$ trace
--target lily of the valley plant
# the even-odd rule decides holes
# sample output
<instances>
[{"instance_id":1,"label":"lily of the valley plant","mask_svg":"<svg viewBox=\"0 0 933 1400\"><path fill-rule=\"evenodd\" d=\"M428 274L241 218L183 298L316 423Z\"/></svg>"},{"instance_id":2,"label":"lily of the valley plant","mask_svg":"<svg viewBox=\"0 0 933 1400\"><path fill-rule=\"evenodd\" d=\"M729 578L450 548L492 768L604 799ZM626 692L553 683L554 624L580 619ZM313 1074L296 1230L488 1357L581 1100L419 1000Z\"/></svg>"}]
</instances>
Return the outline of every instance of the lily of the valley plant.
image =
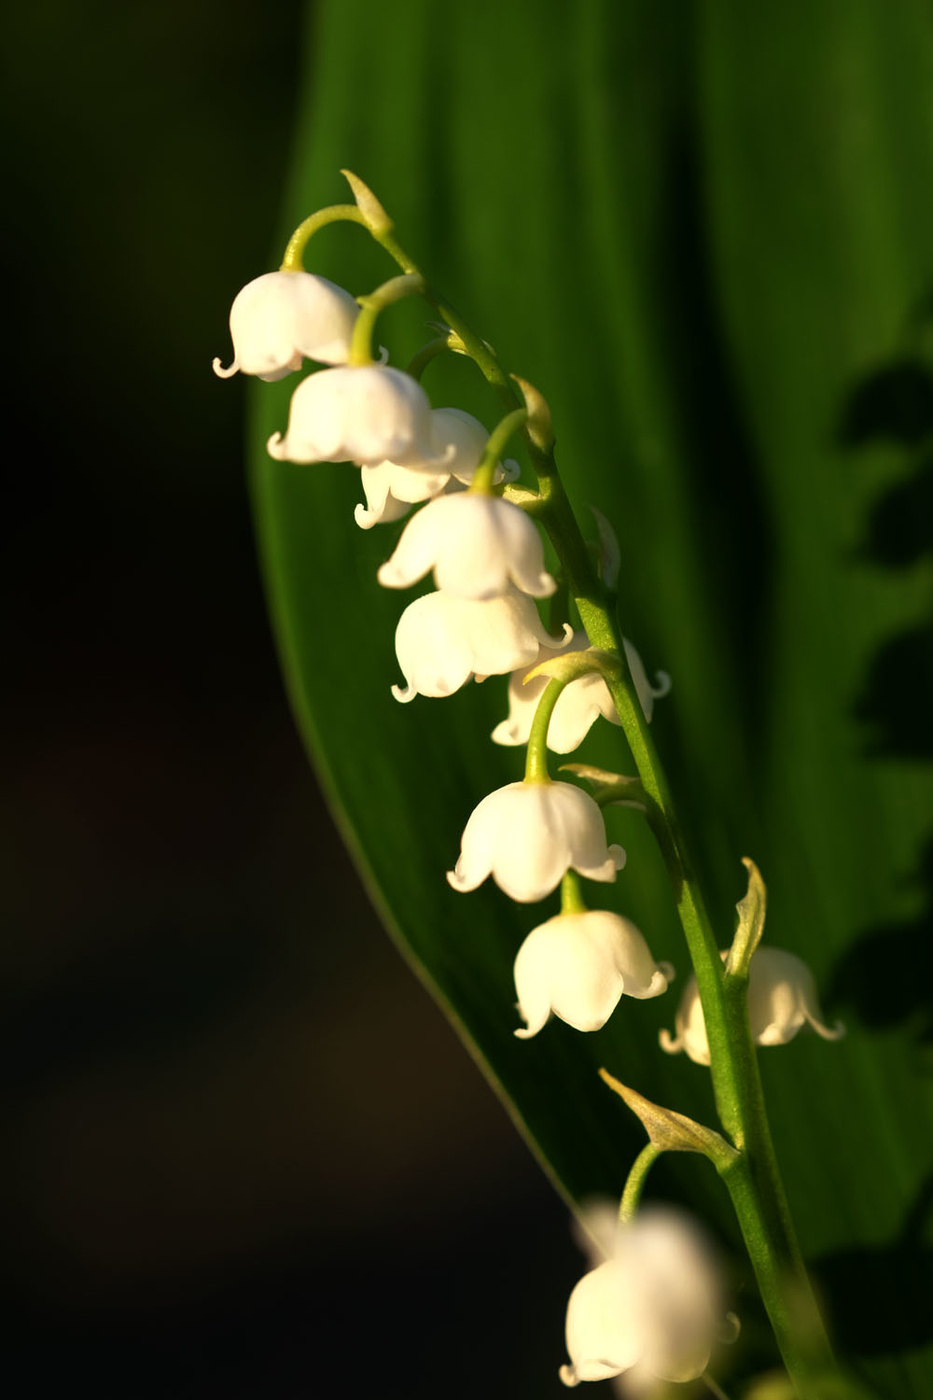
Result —
<instances>
[{"instance_id":1,"label":"lily of the valley plant","mask_svg":"<svg viewBox=\"0 0 933 1400\"><path fill-rule=\"evenodd\" d=\"M642 1186L653 1161L666 1150L706 1155L729 1191L792 1390L804 1400L847 1395L800 1255L771 1139L754 1047L783 1045L807 1025L829 1040L842 1033L822 1024L812 974L798 957L762 942L765 888L752 860L731 944L721 953L650 731L654 703L671 685L663 672L653 686L634 646L618 629L617 550L609 523L597 514L602 545L599 563L586 545L558 475L549 410L540 391L503 368L490 348L426 281L394 237L392 223L370 189L346 171L355 201L313 213L292 235L280 270L259 276L236 295L230 317L234 356L223 377L238 371L272 381L308 368L292 395L287 425L268 440L270 456L298 463L350 462L359 469L362 497L355 519L363 529L409 517L376 577L385 588L405 590L430 577L434 587L401 609L394 643L404 687L385 679L398 701L449 696L476 678L508 676L507 711L491 736L498 745L526 747L524 778L478 798L446 879L465 895L490 878L519 905L535 904L560 891L560 912L540 919L519 947L514 969L520 1039L532 1040L552 1017L563 1023L548 1034L593 1033L616 1013L624 996L636 1001L663 995L676 974L671 964L656 961L641 930L611 905L626 852L608 842L602 809L619 801L643 813L662 850L671 878L692 971L662 1046L709 1068L720 1125L717 1131L651 1102L605 1073L606 1082L641 1119L649 1139L620 1188L618 1219L568 1300L566 1385L624 1375L640 1392L701 1377L721 1395L709 1372L727 1332L722 1276L694 1223L640 1210ZM403 271L357 299L303 267L308 242L318 229L337 220L361 224ZM432 357L449 349L471 358L498 397L501 416L490 428L455 406L432 406L419 378ZM410 295L424 297L443 321L442 333L403 370L373 357L373 333L379 315ZM575 780L553 777L548 754L569 754L601 718L621 727L637 771L626 774L564 765ZM521 436L537 482L516 486L517 467L503 452ZM546 626L538 601L551 599ZM558 567L546 563L545 535Z\"/></svg>"}]
</instances>

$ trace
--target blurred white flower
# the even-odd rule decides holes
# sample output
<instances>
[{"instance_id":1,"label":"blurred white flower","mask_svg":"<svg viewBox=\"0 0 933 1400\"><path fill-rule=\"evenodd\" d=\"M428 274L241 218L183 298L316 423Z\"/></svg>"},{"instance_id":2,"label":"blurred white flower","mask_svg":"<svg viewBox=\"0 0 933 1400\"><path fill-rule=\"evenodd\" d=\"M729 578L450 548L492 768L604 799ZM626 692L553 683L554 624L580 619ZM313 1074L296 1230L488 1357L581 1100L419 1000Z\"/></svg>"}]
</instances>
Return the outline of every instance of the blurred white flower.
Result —
<instances>
[{"instance_id":1,"label":"blurred white flower","mask_svg":"<svg viewBox=\"0 0 933 1400\"><path fill-rule=\"evenodd\" d=\"M428 398L416 380L402 371L381 365L342 366L310 374L299 384L292 397L286 436L274 433L267 444L270 455L278 459L302 463L322 461L353 461L362 465L374 465L388 460L404 465L413 462L423 466L445 467L453 453L436 441Z\"/></svg>"},{"instance_id":2,"label":"blurred white flower","mask_svg":"<svg viewBox=\"0 0 933 1400\"><path fill-rule=\"evenodd\" d=\"M574 1288L567 1308L566 1341L571 1364L560 1369L560 1377L566 1386L623 1375L643 1394L655 1390L658 1381L687 1382L706 1371L714 1344L736 1334L737 1320L724 1314L723 1289L719 1268L702 1234L690 1219L672 1210L646 1209L625 1225L618 1225L610 1257L584 1276Z\"/></svg>"},{"instance_id":3,"label":"blurred white flower","mask_svg":"<svg viewBox=\"0 0 933 1400\"><path fill-rule=\"evenodd\" d=\"M475 889L490 875L509 898L527 904L543 899L556 888L566 871L571 868L589 879L610 883L624 864L625 852L619 845L607 846L603 817L595 801L580 789L565 782L514 782L484 797L471 815L462 835L461 854L454 870L447 873L448 882L461 893Z\"/></svg>"},{"instance_id":4,"label":"blurred white flower","mask_svg":"<svg viewBox=\"0 0 933 1400\"><path fill-rule=\"evenodd\" d=\"M618 726L620 722L604 678L595 672L568 683L557 700L548 729L548 748L554 753L569 753L578 747L599 714ZM538 702L550 679L545 676L537 677L526 684L523 679L534 666L547 660L555 653L543 647L533 665L514 672L509 682L509 715L492 732L492 741L505 746L515 746L527 743ZM652 689L638 653L628 640L623 639L626 657L643 711L648 721L652 718L654 700L666 694L670 688L670 679L664 671L657 674L658 686ZM584 631L576 631L569 650L589 650L589 641Z\"/></svg>"},{"instance_id":5,"label":"blurred white flower","mask_svg":"<svg viewBox=\"0 0 933 1400\"><path fill-rule=\"evenodd\" d=\"M529 1038L541 1030L552 1013L579 1031L596 1031L606 1023L623 994L642 1000L663 994L675 972L669 963L656 963L640 931L631 921L611 911L591 910L557 915L531 931L520 948L513 966L519 1013L528 1027L514 1031L519 1038Z\"/></svg>"},{"instance_id":6,"label":"blurred white flower","mask_svg":"<svg viewBox=\"0 0 933 1400\"><path fill-rule=\"evenodd\" d=\"M230 330L234 348L234 361L224 370L219 357L213 360L214 373L226 379L239 371L273 382L300 368L303 358L329 364L345 363L359 306L348 292L324 278L301 271L268 272L250 282L237 295L230 311Z\"/></svg>"},{"instance_id":7,"label":"blurred white flower","mask_svg":"<svg viewBox=\"0 0 933 1400\"><path fill-rule=\"evenodd\" d=\"M768 946L758 946L749 966L748 1005L751 1032L756 1043L765 1046L782 1045L792 1040L804 1025L808 1024L824 1039L837 1040L846 1032L840 1022L832 1029L822 1022L814 978L806 964L793 953ZM683 1049L694 1063L710 1065L710 1054L703 1013L695 976L691 976L686 985L675 1018L676 1037L665 1029L660 1032L660 1044L667 1053L678 1053ZM721 957L726 958L728 950L722 950Z\"/></svg>"},{"instance_id":8,"label":"blurred white flower","mask_svg":"<svg viewBox=\"0 0 933 1400\"><path fill-rule=\"evenodd\" d=\"M417 694L439 698L453 694L473 676L480 680L490 675L507 673L517 665L527 664L546 640L555 648L558 640L547 635L533 601L513 588L503 596L486 600L466 600L441 592L428 593L412 602L402 613L394 636L398 662L407 683L406 687L392 686L392 694L401 702L410 701Z\"/></svg>"},{"instance_id":9,"label":"blurred white flower","mask_svg":"<svg viewBox=\"0 0 933 1400\"><path fill-rule=\"evenodd\" d=\"M385 587L404 588L414 585L432 569L437 588L460 598L482 600L503 595L511 583L531 597L549 597L557 588L554 578L544 570L543 542L535 525L521 508L496 497L462 493L436 498L409 520L391 557L378 571L378 581Z\"/></svg>"}]
</instances>

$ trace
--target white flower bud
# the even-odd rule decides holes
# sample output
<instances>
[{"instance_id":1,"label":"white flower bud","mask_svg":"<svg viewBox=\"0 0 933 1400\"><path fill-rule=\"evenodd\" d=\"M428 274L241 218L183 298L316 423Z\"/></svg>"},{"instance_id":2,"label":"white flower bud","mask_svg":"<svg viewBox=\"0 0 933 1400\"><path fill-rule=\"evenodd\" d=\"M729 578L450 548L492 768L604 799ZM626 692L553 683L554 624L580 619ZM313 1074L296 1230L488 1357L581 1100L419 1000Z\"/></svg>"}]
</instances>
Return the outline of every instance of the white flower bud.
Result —
<instances>
[{"instance_id":1,"label":"white flower bud","mask_svg":"<svg viewBox=\"0 0 933 1400\"><path fill-rule=\"evenodd\" d=\"M448 882L461 893L475 889L490 875L508 896L521 904L542 900L555 889L568 869L573 868L586 878L604 882L615 881L616 872L624 866L625 852L619 845L607 846L603 817L595 801L580 789L563 782L530 783L516 782L495 791L482 800L471 815L462 835L461 854L454 870L447 873Z\"/></svg>"},{"instance_id":2,"label":"white flower bud","mask_svg":"<svg viewBox=\"0 0 933 1400\"><path fill-rule=\"evenodd\" d=\"M705 1372L715 1342L734 1338L738 1319L725 1315L720 1270L702 1234L690 1219L670 1210L647 1209L617 1229L610 1258L582 1277L570 1295L566 1321L566 1342L572 1365L561 1367L560 1378L569 1387L624 1374L638 1392L653 1391L658 1381L687 1382Z\"/></svg>"},{"instance_id":3,"label":"white flower bud","mask_svg":"<svg viewBox=\"0 0 933 1400\"><path fill-rule=\"evenodd\" d=\"M371 466L388 460L404 465L410 461L442 467L452 454L435 440L429 400L415 379L399 370L380 365L346 366L317 372L302 380L292 397L286 437L276 432L268 441L268 451L274 458L303 463L322 461L351 461Z\"/></svg>"},{"instance_id":4,"label":"white flower bud","mask_svg":"<svg viewBox=\"0 0 933 1400\"><path fill-rule=\"evenodd\" d=\"M231 366L223 370L219 357L212 362L216 375L227 379L239 370L271 382L282 378L301 367L303 357L326 364L340 364L346 361L359 306L348 292L324 278L301 271L280 271L263 274L246 285L235 298L230 313L230 328L235 357Z\"/></svg>"},{"instance_id":5,"label":"white flower bud","mask_svg":"<svg viewBox=\"0 0 933 1400\"><path fill-rule=\"evenodd\" d=\"M620 722L604 678L594 672L568 683L558 698L549 724L547 745L552 752L564 754L576 750L599 714L617 726ZM524 678L534 666L515 671L509 682L509 715L491 732L493 741L506 747L527 744L538 703L549 681L547 676L536 677L526 684ZM631 643L624 639L626 658L645 717L650 723L654 700L666 694L670 688L670 678L663 672L658 673L658 688L651 688L640 658ZM589 650L589 641L584 631L574 632L569 650ZM547 661L554 653L543 646L533 665Z\"/></svg>"},{"instance_id":6,"label":"white flower bud","mask_svg":"<svg viewBox=\"0 0 933 1400\"><path fill-rule=\"evenodd\" d=\"M527 664L545 640L556 648L558 639L548 636L531 599L514 589L501 597L480 601L460 599L442 592L429 593L415 600L403 612L396 629L395 640L397 659L408 686L391 688L396 699L405 703L419 694L430 697L443 697L453 694L473 676L480 680L490 675L507 673L517 665Z\"/></svg>"},{"instance_id":7,"label":"white flower bud","mask_svg":"<svg viewBox=\"0 0 933 1400\"><path fill-rule=\"evenodd\" d=\"M592 910L557 915L534 929L523 942L515 959L514 974L519 1013L528 1027L514 1031L519 1038L528 1038L540 1032L552 1013L579 1031L598 1031L609 1018L623 994L642 1000L663 994L674 971L670 964L656 963L639 929L629 920L610 911Z\"/></svg>"},{"instance_id":8,"label":"white flower bud","mask_svg":"<svg viewBox=\"0 0 933 1400\"><path fill-rule=\"evenodd\" d=\"M807 1023L825 1040L837 1040L846 1032L840 1022L832 1029L822 1022L814 978L806 964L793 953L768 946L759 946L753 955L749 966L748 1007L751 1032L755 1043L765 1046L786 1045ZM683 1049L694 1063L710 1065L710 1054L702 1007L695 975L686 984L675 1018L676 1036L663 1029L660 1034L661 1047L668 1053L678 1053ZM727 950L722 950L721 957L727 958Z\"/></svg>"},{"instance_id":9,"label":"white flower bud","mask_svg":"<svg viewBox=\"0 0 933 1400\"><path fill-rule=\"evenodd\" d=\"M555 580L544 569L543 544L538 530L522 509L499 498L462 493L435 499L412 518L403 531L392 557L378 570L378 580L383 586L401 588L412 586L433 568L435 583L441 591L466 599L488 599L503 595L511 584L534 597L549 597L556 589Z\"/></svg>"}]
</instances>

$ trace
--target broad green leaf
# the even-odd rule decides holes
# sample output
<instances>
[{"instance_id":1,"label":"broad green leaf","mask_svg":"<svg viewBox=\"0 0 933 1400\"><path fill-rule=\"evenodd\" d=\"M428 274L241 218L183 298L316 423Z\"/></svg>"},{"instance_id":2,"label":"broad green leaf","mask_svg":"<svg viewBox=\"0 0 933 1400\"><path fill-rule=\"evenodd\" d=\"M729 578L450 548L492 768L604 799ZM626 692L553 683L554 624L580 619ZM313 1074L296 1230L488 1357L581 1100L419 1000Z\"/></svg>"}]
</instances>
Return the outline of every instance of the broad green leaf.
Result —
<instances>
[{"instance_id":1,"label":"broad green leaf","mask_svg":"<svg viewBox=\"0 0 933 1400\"><path fill-rule=\"evenodd\" d=\"M649 667L672 671L675 691L656 708L655 730L704 871L723 947L746 882L740 856L756 860L769 888L768 940L804 955L851 1032L839 1047L805 1037L762 1057L779 1153L807 1255L817 1263L839 1339L883 1395L922 1396L933 1390L932 1323L921 1297L932 1254L921 1242L930 1169L930 986L915 976L929 930L930 690L930 542L914 519L928 492L933 401L920 306L933 287L933 25L921 3L759 7L723 0L672 9L641 0L548 9L528 0L454 7L330 0L312 14L306 88L281 239L314 207L347 199L337 169L355 168L391 211L401 240L513 370L539 386L551 404L562 471L586 529L591 502L613 522L622 545L622 624ZM387 926L488 1072L559 1187L571 1198L620 1190L644 1133L597 1077L600 1065L653 1101L715 1125L707 1075L657 1051L657 1028L673 1022L677 992L648 1003L625 1002L597 1036L552 1024L530 1043L516 1042L511 963L523 935L557 907L515 908L495 888L460 897L445 884L467 815L487 792L521 775L521 753L493 747L487 735L505 712L505 681L496 678L445 701L394 702L393 627L408 597L378 588L374 576L399 530L358 531L351 512L362 492L353 466L274 463L263 450L268 433L284 426L292 380L254 391L254 494L270 606L295 715ZM617 885L593 898L636 918L656 955L690 971L660 862L637 814L618 810L608 820L630 856ZM310 244L306 265L362 293L395 271L359 228L332 226ZM661 1160L651 1188L680 1195L734 1240L726 1199L701 1159ZM470 365L460 358L430 365L423 382L435 403L467 407L492 427L500 407ZM426 314L406 305L385 315L378 333L400 365L428 335ZM573 758L616 769L627 761L617 732L604 725Z\"/></svg>"}]
</instances>

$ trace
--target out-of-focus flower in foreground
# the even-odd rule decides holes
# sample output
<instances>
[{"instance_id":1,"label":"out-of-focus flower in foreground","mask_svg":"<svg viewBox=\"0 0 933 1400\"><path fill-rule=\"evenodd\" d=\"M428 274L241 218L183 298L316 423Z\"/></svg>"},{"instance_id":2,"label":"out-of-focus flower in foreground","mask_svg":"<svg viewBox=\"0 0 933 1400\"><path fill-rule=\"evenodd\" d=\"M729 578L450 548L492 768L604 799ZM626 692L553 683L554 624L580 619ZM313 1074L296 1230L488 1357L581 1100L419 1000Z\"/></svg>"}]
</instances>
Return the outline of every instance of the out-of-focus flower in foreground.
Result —
<instances>
[{"instance_id":1,"label":"out-of-focus flower in foreground","mask_svg":"<svg viewBox=\"0 0 933 1400\"><path fill-rule=\"evenodd\" d=\"M802 960L790 952L768 946L758 946L749 964L748 1007L751 1032L756 1043L763 1046L774 1046L789 1043L804 1025L809 1025L825 1040L837 1040L846 1032L840 1022L833 1028L823 1024L813 974ZM660 1044L669 1054L683 1051L697 1064L710 1065L710 1052L696 978L691 976L685 987L675 1018L676 1035L672 1037L666 1029L660 1032ZM721 956L724 960L728 953L722 950Z\"/></svg>"},{"instance_id":2,"label":"out-of-focus flower in foreground","mask_svg":"<svg viewBox=\"0 0 933 1400\"><path fill-rule=\"evenodd\" d=\"M526 1039L540 1032L552 1013L579 1031L598 1031L609 1018L623 994L642 1000L663 994L675 972L669 963L656 963L639 929L629 920L611 911L588 910L557 915L534 929L525 939L515 959L514 974L519 1013L528 1026L514 1031L516 1036Z\"/></svg>"},{"instance_id":3,"label":"out-of-focus flower in foreground","mask_svg":"<svg viewBox=\"0 0 933 1400\"><path fill-rule=\"evenodd\" d=\"M239 371L267 381L279 380L301 367L304 357L325 364L343 364L348 358L353 329L360 308L350 294L323 277L301 271L280 271L263 274L246 285L235 297L230 314L230 328L235 358L227 369L222 368L219 356L212 363L216 374L225 379Z\"/></svg>"},{"instance_id":4,"label":"out-of-focus flower in foreground","mask_svg":"<svg viewBox=\"0 0 933 1400\"><path fill-rule=\"evenodd\" d=\"M569 868L594 881L611 882L625 863L625 851L618 845L607 846L603 817L595 801L580 789L563 782L516 782L494 791L482 800L472 813L463 832L460 859L447 876L449 883L461 893L476 889L489 875L510 898L523 904L542 900L555 889Z\"/></svg>"},{"instance_id":5,"label":"out-of-focus flower in foreground","mask_svg":"<svg viewBox=\"0 0 933 1400\"><path fill-rule=\"evenodd\" d=\"M636 1392L649 1395L662 1381L687 1382L706 1371L715 1342L734 1337L738 1321L725 1315L721 1272L701 1232L690 1218L669 1209L646 1209L616 1230L608 1258L584 1276L571 1293L566 1317L566 1343L572 1364L561 1367L560 1378L568 1386L625 1375Z\"/></svg>"}]
</instances>

